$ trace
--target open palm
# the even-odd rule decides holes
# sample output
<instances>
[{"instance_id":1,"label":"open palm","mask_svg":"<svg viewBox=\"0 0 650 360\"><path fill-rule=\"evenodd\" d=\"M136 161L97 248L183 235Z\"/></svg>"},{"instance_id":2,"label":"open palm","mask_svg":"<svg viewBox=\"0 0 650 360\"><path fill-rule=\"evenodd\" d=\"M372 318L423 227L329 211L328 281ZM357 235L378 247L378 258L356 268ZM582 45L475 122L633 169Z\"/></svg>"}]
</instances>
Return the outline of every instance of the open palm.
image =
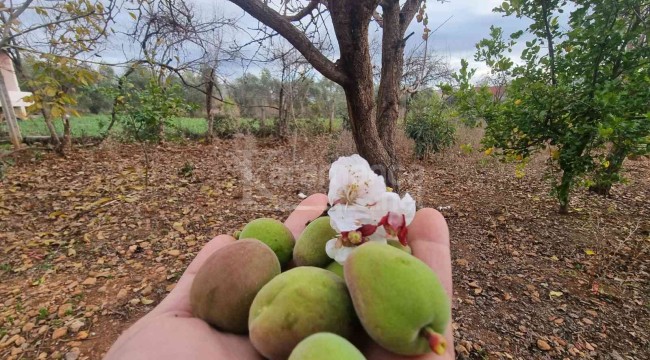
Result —
<instances>
[{"instance_id":1,"label":"open palm","mask_svg":"<svg viewBox=\"0 0 650 360\"><path fill-rule=\"evenodd\" d=\"M192 316L189 295L192 282L197 271L209 256L223 246L235 240L232 236L220 235L206 244L189 266L172 292L154 309L122 334L106 355L105 360L125 359L263 359L252 346L247 336L220 332L211 327L203 321ZM430 209L421 209L409 227L409 239L414 255L428 264L439 276L449 296L452 294L451 283L451 268L448 230L444 219L437 211ZM321 215L327 205L327 196L320 194L311 196L303 201L285 222L296 238L300 235L307 223ZM371 342L363 351L368 359L401 359L402 357L389 353ZM453 341L449 328L446 335L448 345L446 354L440 357L430 353L419 358L423 359L453 359Z\"/></svg>"}]
</instances>

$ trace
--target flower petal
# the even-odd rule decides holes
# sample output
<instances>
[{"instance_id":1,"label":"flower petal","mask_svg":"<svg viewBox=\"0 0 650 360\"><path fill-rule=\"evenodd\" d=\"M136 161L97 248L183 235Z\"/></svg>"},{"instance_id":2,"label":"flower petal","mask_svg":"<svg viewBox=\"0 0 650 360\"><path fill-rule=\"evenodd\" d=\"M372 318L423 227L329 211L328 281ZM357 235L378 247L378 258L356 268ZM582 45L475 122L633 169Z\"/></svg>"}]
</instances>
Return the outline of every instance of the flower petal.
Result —
<instances>
[{"instance_id":1,"label":"flower petal","mask_svg":"<svg viewBox=\"0 0 650 360\"><path fill-rule=\"evenodd\" d=\"M338 249L338 250L336 254L335 259L339 264L343 265L348 257L357 247L349 247L343 246Z\"/></svg>"},{"instance_id":2,"label":"flower petal","mask_svg":"<svg viewBox=\"0 0 650 360\"><path fill-rule=\"evenodd\" d=\"M384 178L374 173L365 159L356 154L348 157L341 157L336 161L332 165L329 172L330 184L329 183L328 200L331 206L340 203L349 204L354 203L362 205L368 205L374 203L382 193L386 191Z\"/></svg>"},{"instance_id":3,"label":"flower petal","mask_svg":"<svg viewBox=\"0 0 650 360\"><path fill-rule=\"evenodd\" d=\"M400 201L400 212L405 215L406 225L409 225L413 221L416 211L416 204L414 199L407 192Z\"/></svg>"},{"instance_id":4,"label":"flower petal","mask_svg":"<svg viewBox=\"0 0 650 360\"><path fill-rule=\"evenodd\" d=\"M330 224L334 230L335 230L339 233L347 231L353 231L372 220L372 215L369 208L364 206L356 205L337 204L333 206L328 210L328 214L330 217Z\"/></svg>"},{"instance_id":5,"label":"flower petal","mask_svg":"<svg viewBox=\"0 0 650 360\"><path fill-rule=\"evenodd\" d=\"M336 249L336 244L338 240L338 239L335 238L328 241L327 242L325 246L325 250L327 254L330 258L335 259L338 249Z\"/></svg>"}]
</instances>

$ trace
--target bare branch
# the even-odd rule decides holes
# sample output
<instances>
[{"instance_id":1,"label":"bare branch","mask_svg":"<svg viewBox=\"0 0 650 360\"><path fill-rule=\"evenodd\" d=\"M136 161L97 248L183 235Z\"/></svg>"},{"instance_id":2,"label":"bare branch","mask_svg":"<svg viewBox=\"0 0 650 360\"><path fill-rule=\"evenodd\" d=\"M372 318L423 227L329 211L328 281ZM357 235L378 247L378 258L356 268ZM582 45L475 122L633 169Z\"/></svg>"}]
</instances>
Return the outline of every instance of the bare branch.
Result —
<instances>
[{"instance_id":1,"label":"bare branch","mask_svg":"<svg viewBox=\"0 0 650 360\"><path fill-rule=\"evenodd\" d=\"M293 15L287 16L284 18L291 22L299 21L306 16L312 13L312 11L318 7L319 1L320 0L312 0L308 5L300 10L300 11Z\"/></svg>"},{"instance_id":2,"label":"bare branch","mask_svg":"<svg viewBox=\"0 0 650 360\"><path fill-rule=\"evenodd\" d=\"M407 0L405 4L402 7L400 13L400 31L402 35L405 33L408 27L415 15L418 10L419 10L423 0Z\"/></svg>"},{"instance_id":3,"label":"bare branch","mask_svg":"<svg viewBox=\"0 0 650 360\"><path fill-rule=\"evenodd\" d=\"M270 28L277 32L293 45L313 66L317 70L324 76L335 82L342 84L347 83L347 76L312 43L308 37L283 16L260 1L236 0L229 0L235 4Z\"/></svg>"}]
</instances>

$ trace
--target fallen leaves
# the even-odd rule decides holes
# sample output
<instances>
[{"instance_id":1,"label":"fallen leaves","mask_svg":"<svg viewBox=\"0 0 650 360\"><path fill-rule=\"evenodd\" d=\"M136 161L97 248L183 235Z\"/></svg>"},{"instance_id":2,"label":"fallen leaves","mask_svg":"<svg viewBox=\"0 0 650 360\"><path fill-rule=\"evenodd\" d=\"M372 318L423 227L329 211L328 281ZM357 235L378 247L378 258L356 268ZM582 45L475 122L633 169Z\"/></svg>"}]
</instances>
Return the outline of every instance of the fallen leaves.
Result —
<instances>
[{"instance_id":1,"label":"fallen leaves","mask_svg":"<svg viewBox=\"0 0 650 360\"><path fill-rule=\"evenodd\" d=\"M309 138L292 145L274 144L256 149L252 183L244 184L235 150L242 147L235 141L219 142L219 156L207 155L212 148L192 144L184 146L173 145L152 150L151 184L145 188L140 148L125 146L72 151L69 160L46 156L42 163L29 163L13 167L0 185L0 277L0 358L9 358L14 348L22 351L21 358L99 358L121 330L159 303L174 287L189 262L205 243L218 233L231 233L256 216L283 218L297 202L299 193L309 194L326 189L327 163L323 151L330 140ZM631 358L647 358L647 349L640 345L648 341L648 331L637 323L646 316L643 286L649 278L640 265L648 261L638 244L648 236L640 231L632 235L605 271L598 268L600 259L608 259L608 239L626 238L638 219L650 218L647 210L650 169L647 162L630 161L630 186L613 188L613 198L605 199L577 191L571 202L584 211L560 217L542 179L545 169L542 163L531 162L523 181L512 181L512 164L485 163L468 156L462 160L443 154L428 162L413 161L409 154L401 154L404 171L400 186L429 206L454 205L443 211L450 229L454 282L454 332L456 352L463 358L491 358L586 357L613 353L612 348ZM188 160L196 166L192 176L180 179L176 171ZM286 179L276 176L279 164L289 164ZM68 328L62 337L52 341L53 332ZM537 339L544 340L551 350L540 350ZM244 205L240 195L254 203ZM342 136L340 141L350 144L351 140Z\"/></svg>"},{"instance_id":2,"label":"fallen leaves","mask_svg":"<svg viewBox=\"0 0 650 360\"><path fill-rule=\"evenodd\" d=\"M55 340L63 337L67 335L68 329L67 327L62 327L54 330L52 334L52 340Z\"/></svg>"},{"instance_id":3,"label":"fallen leaves","mask_svg":"<svg viewBox=\"0 0 650 360\"><path fill-rule=\"evenodd\" d=\"M550 351L552 348L548 343L547 341L542 339L538 339L537 342L537 346L540 350L545 351Z\"/></svg>"}]
</instances>

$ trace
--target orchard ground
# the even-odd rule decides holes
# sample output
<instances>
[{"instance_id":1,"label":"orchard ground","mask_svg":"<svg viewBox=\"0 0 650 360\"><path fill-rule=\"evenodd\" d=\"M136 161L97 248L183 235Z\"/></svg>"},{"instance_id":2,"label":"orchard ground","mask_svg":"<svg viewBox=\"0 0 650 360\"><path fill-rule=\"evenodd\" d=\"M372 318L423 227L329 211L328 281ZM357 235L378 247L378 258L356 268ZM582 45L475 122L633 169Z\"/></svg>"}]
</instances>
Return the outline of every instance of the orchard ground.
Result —
<instances>
[{"instance_id":1,"label":"orchard ground","mask_svg":"<svg viewBox=\"0 0 650 360\"><path fill-rule=\"evenodd\" d=\"M345 133L312 137L295 136L287 143L244 136L207 145L195 142L169 143L149 148L149 183L146 187L143 147L107 141L97 147L73 149L65 160L49 152L22 151L5 170L0 189L0 359L61 358L100 359L122 331L163 300L202 245L216 235L235 231L254 218L265 216L284 219L300 200L298 195L327 191L327 166L339 156L354 153L352 137ZM411 193L421 207L440 207L450 226L454 280L453 327L458 358L485 359L562 359L567 358L650 359L650 269L650 159L640 158L625 161L629 184L614 186L611 199L587 194L586 190L576 189L570 215L558 215L556 201L549 196L543 155L532 160L522 177L516 177L515 164L505 164L478 151L481 129L462 130L457 147L424 161L414 160L410 141L399 140L402 189Z\"/></svg>"}]
</instances>

